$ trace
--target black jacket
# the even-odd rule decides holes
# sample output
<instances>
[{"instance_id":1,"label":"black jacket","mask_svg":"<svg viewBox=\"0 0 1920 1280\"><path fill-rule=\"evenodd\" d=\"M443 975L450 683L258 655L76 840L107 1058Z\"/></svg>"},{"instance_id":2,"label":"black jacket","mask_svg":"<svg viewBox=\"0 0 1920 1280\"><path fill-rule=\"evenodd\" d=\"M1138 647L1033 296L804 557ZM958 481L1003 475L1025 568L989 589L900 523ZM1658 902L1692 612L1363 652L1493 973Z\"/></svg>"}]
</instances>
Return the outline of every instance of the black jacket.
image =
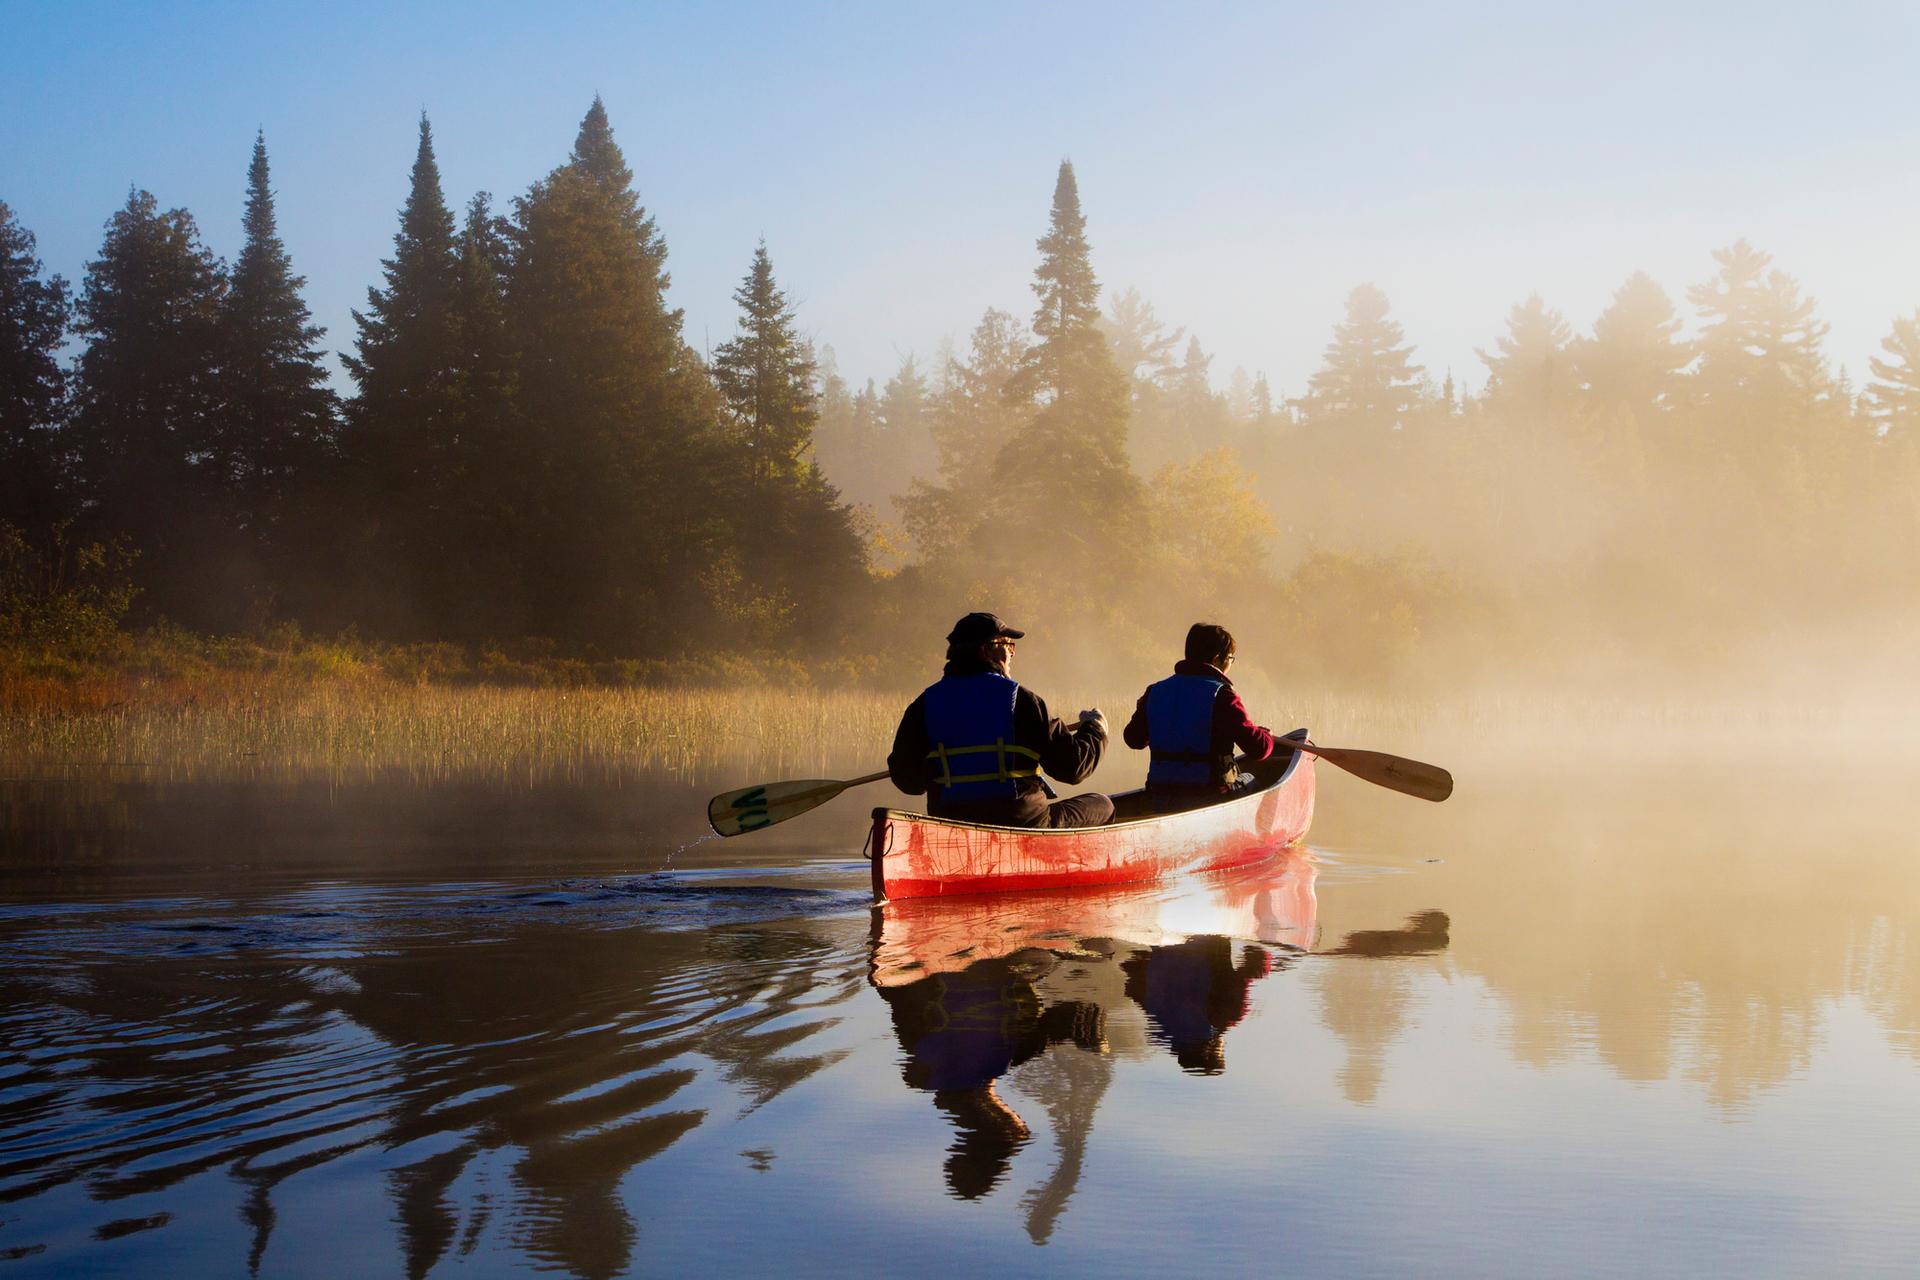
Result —
<instances>
[{"instance_id":1,"label":"black jacket","mask_svg":"<svg viewBox=\"0 0 1920 1280\"><path fill-rule=\"evenodd\" d=\"M1016 779L1014 798L947 804L931 780L939 774L936 762L927 759L933 745L927 732L923 695L914 700L902 717L888 761L889 774L900 791L915 795L931 792L927 809L936 816L1004 825L1035 826L1045 823L1047 800L1039 778ZM1039 753L1041 770L1068 785L1079 784L1097 768L1106 747L1106 734L1091 723L1070 726L1051 716L1043 700L1023 685L1016 690L1014 708L1014 743ZM979 674L999 669L974 658L947 661L944 676Z\"/></svg>"}]
</instances>

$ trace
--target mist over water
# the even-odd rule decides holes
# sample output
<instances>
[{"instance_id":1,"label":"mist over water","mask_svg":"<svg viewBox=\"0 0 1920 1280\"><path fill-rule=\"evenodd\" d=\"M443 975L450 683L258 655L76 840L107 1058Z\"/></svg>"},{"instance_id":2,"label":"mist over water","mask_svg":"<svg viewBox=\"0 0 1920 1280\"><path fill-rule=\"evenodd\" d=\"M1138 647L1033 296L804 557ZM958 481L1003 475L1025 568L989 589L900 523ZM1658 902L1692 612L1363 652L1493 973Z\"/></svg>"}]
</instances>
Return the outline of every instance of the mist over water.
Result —
<instances>
[{"instance_id":1,"label":"mist over water","mask_svg":"<svg viewBox=\"0 0 1920 1280\"><path fill-rule=\"evenodd\" d=\"M480 788L423 807L419 788L366 785L217 810L190 784L72 811L68 840L96 850L85 870L12 847L0 921L4 936L0 1243L22 1274L295 1271L310 1251L378 1273L547 1266L582 1275L657 1274L725 1256L744 1266L884 1268L931 1249L978 1265L1030 1269L1058 1247L1091 1264L1176 1266L1200 1252L1232 1267L1283 1253L1306 1271L1675 1274L1730 1265L1751 1274L1904 1272L1920 1257L1905 1191L1920 1173L1909 1122L1920 1083L1920 911L1914 891L1908 758L1730 734L1663 752L1562 732L1555 748L1433 724L1417 735L1350 726L1353 741L1402 748L1453 767L1460 788L1440 807L1381 792L1326 768L1309 848L1229 881L870 910L858 840L873 788L760 837L689 845L709 780L660 780L619 794L537 789L488 805ZM331 1238L343 1204L361 1225L349 1242ZM160 821L170 805L220 822Z\"/></svg>"}]
</instances>

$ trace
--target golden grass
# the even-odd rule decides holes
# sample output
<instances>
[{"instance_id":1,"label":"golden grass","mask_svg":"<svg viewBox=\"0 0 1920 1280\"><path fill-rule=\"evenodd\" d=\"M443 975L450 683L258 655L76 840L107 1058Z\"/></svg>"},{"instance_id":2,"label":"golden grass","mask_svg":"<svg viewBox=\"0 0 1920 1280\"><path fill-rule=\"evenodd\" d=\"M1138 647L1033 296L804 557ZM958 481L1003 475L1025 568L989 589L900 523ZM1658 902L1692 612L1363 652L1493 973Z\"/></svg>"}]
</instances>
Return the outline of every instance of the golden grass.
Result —
<instances>
[{"instance_id":1,"label":"golden grass","mask_svg":"<svg viewBox=\"0 0 1920 1280\"><path fill-rule=\"evenodd\" d=\"M413 683L362 670L345 674L284 670L199 672L189 678L111 674L37 681L11 672L0 700L0 779L111 778L169 781L324 780L488 781L524 787L553 782L608 784L661 775L686 780L852 776L882 767L901 711L912 694L763 683L730 687L504 687ZM1393 751L1452 767L1489 747L1549 758L1699 752L1732 743L1751 749L1775 741L1784 753L1813 737L1834 748L1869 741L1911 753L1915 720L1886 713L1796 720L1781 704L1757 700L1690 704L1683 701L1463 692L1447 699L1271 690L1254 679L1242 686L1254 716L1280 730L1306 724L1323 744ZM1099 704L1109 715L1116 739L1139 691L1049 690L1056 715Z\"/></svg>"},{"instance_id":2,"label":"golden grass","mask_svg":"<svg viewBox=\"0 0 1920 1280\"><path fill-rule=\"evenodd\" d=\"M528 785L554 780L614 782L652 772L691 777L744 757L778 775L828 770L856 753L882 763L900 710L898 699L876 694L774 689L512 689L318 681L229 688L224 694L126 701L90 710L14 710L0 725L0 773L16 777L113 770L155 781L407 777L420 782L477 778Z\"/></svg>"}]
</instances>

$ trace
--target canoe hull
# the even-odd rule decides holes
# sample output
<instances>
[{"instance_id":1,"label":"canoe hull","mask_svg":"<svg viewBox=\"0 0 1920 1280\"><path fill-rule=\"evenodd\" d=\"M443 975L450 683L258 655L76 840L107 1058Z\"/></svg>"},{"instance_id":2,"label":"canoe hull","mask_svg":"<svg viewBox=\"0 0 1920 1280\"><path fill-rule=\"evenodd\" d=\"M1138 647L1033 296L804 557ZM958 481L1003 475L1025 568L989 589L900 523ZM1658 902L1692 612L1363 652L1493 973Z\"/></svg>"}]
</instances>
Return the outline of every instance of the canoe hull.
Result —
<instances>
[{"instance_id":1,"label":"canoe hull","mask_svg":"<svg viewBox=\"0 0 1920 1280\"><path fill-rule=\"evenodd\" d=\"M877 901L1137 883L1183 873L1222 870L1251 863L1304 838L1312 819L1315 789L1312 757L1292 751L1292 761L1273 781L1247 794L1201 808L1096 827L1058 830L1007 827L955 822L887 808L875 809L872 836L873 891ZM1138 792L1116 797L1116 805L1140 804Z\"/></svg>"}]
</instances>

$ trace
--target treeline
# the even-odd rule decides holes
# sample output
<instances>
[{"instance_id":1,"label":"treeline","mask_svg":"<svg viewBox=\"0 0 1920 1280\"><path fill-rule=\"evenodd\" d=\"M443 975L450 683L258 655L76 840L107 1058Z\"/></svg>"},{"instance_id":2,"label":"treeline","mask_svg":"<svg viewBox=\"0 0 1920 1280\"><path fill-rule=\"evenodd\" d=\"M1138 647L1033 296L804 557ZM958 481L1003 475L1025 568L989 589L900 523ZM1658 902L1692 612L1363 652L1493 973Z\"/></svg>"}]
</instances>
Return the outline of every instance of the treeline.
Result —
<instances>
[{"instance_id":1,"label":"treeline","mask_svg":"<svg viewBox=\"0 0 1920 1280\"><path fill-rule=\"evenodd\" d=\"M277 233L264 138L256 141L248 177L244 247L230 266L204 246L191 214L136 190L113 218L76 298L60 277L44 278L31 235L0 205L2 521L14 527L14 568L32 551L48 583L75 572L78 549L117 546L133 556L140 612L206 631L258 630L278 620L391 637L468 641L535 636L611 656L652 656L696 645L831 644L844 625L843 599L866 582L865 549L850 514L808 456L816 407L813 364L762 245L739 287L740 331L706 362L683 340L681 312L667 305L666 245L638 199L601 102L593 102L568 159L499 214L481 192L458 220L446 202L425 117L392 255L356 320L351 399L335 397L295 269ZM69 334L82 344L70 366L60 358Z\"/></svg>"},{"instance_id":2,"label":"treeline","mask_svg":"<svg viewBox=\"0 0 1920 1280\"><path fill-rule=\"evenodd\" d=\"M965 344L856 387L802 339L763 244L738 291L739 333L703 360L667 301L666 252L596 99L565 162L500 213L482 192L457 220L445 201L425 120L392 258L356 319L351 398L336 400L274 216L264 140L255 144L242 253L230 268L202 245L190 215L133 192L75 298L33 258L33 240L0 205L4 479L0 575L13 599L45 598L132 555L141 611L207 631L260 631L280 621L401 641L542 641L528 651L605 661L727 651L803 657L871 674L922 673L952 615L987 606L1049 631L1050 664L1083 680L1131 681L1201 615L1227 622L1275 678L1370 682L1413 673L1435 681L1541 661L1554 674L1717 663L1747 638L1788 636L1845 618L1909 617L1920 556L1920 312L1895 323L1863 389L1830 366L1813 302L1761 252L1740 241L1686 294L1692 325L1658 283L1636 274L1584 335L1535 297L1481 355L1489 378L1474 395L1424 370L1378 288L1355 288L1315 376L1292 397L1239 370L1219 389L1199 340L1163 323L1136 290L1101 296L1073 169L1061 165L1034 276L1032 310L989 309ZM126 604L109 582L87 598Z\"/></svg>"},{"instance_id":3,"label":"treeline","mask_svg":"<svg viewBox=\"0 0 1920 1280\"><path fill-rule=\"evenodd\" d=\"M1308 386L1291 398L1240 370L1218 391L1199 340L1161 322L1136 290L1120 291L1093 322L1122 378L1130 482L1082 455L1059 452L1060 504L1098 493L1110 570L1089 579L1125 606L1103 632L1123 645L1165 611L1236 619L1263 642L1277 675L1369 679L1397 670L1499 676L1522 664L1547 674L1612 682L1638 667L1709 673L1747 651L1826 647L1843 631L1857 656L1903 644L1880 624L1913 628L1920 559L1920 311L1895 321L1863 387L1830 363L1814 302L1765 254L1742 240L1714 254L1712 275L1685 291L1690 317L1645 273L1627 279L1584 335L1536 296L1512 308L1505 331L1480 352L1488 380L1476 394L1423 368L1379 288L1356 287ZM1005 526L959 518L1002 498L1010 475L983 464L1035 409L1020 371L1030 340L1013 315L990 309L964 353L943 353L929 374L911 355L880 391L827 381L819 451L836 483L869 500L890 488L904 562L1005 580L989 546ZM1034 573L1026 579L1042 608L1058 581ZM1058 564L1050 546L1033 563Z\"/></svg>"}]
</instances>

